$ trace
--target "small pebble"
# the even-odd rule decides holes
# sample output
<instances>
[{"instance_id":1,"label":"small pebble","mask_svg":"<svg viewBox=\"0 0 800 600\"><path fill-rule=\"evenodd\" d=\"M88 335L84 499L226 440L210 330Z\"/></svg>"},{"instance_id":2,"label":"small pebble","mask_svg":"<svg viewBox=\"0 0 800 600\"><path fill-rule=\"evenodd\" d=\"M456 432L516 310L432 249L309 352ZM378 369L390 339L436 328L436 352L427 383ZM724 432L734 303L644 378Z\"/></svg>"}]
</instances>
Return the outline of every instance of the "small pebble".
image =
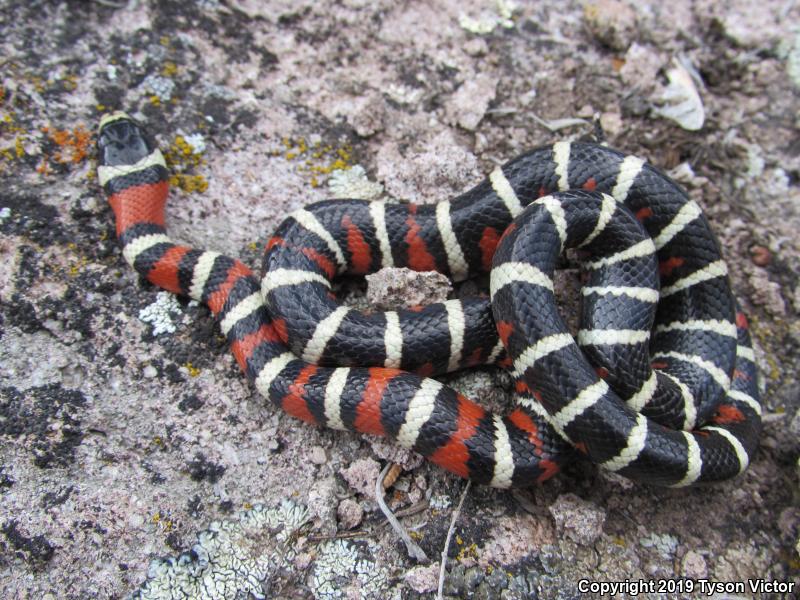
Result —
<instances>
[{"instance_id":1,"label":"small pebble","mask_svg":"<svg viewBox=\"0 0 800 600\"><path fill-rule=\"evenodd\" d=\"M390 309L407 308L419 305L425 305L446 300L452 289L450 281L445 275L431 271L417 272L407 268L387 268L366 276L367 284L367 298L371 305L383 310Z\"/></svg>"},{"instance_id":2,"label":"small pebble","mask_svg":"<svg viewBox=\"0 0 800 600\"><path fill-rule=\"evenodd\" d=\"M681 574L685 577L696 580L701 579L705 579L707 576L707 565L703 556L693 550L689 550L684 556L681 562L682 566Z\"/></svg>"},{"instance_id":3,"label":"small pebble","mask_svg":"<svg viewBox=\"0 0 800 600\"><path fill-rule=\"evenodd\" d=\"M590 31L600 42L614 50L623 51L630 45L636 32L636 13L629 5L618 0L600 0L584 5L584 21Z\"/></svg>"},{"instance_id":4,"label":"small pebble","mask_svg":"<svg viewBox=\"0 0 800 600\"><path fill-rule=\"evenodd\" d=\"M439 563L435 563L427 566L418 566L408 570L404 576L404 581L415 591L420 594L435 592L438 586L439 570Z\"/></svg>"},{"instance_id":5,"label":"small pebble","mask_svg":"<svg viewBox=\"0 0 800 600\"><path fill-rule=\"evenodd\" d=\"M358 526L361 522L363 518L363 509L359 503L352 499L348 498L340 502L337 510L337 514L340 525L345 529L349 530Z\"/></svg>"},{"instance_id":6,"label":"small pebble","mask_svg":"<svg viewBox=\"0 0 800 600\"><path fill-rule=\"evenodd\" d=\"M592 544L602 535L606 514L601 508L580 498L574 493L561 494L549 508L550 512L554 519L557 530L571 540L579 544L588 546Z\"/></svg>"},{"instance_id":7,"label":"small pebble","mask_svg":"<svg viewBox=\"0 0 800 600\"><path fill-rule=\"evenodd\" d=\"M757 266L764 267L770 264L771 260L771 253L768 248L760 245L755 245L750 248L750 254L752 262Z\"/></svg>"},{"instance_id":8,"label":"small pebble","mask_svg":"<svg viewBox=\"0 0 800 600\"><path fill-rule=\"evenodd\" d=\"M327 456L324 449L320 446L317 445L312 447L309 452L309 460L314 464L321 465L327 463Z\"/></svg>"}]
</instances>

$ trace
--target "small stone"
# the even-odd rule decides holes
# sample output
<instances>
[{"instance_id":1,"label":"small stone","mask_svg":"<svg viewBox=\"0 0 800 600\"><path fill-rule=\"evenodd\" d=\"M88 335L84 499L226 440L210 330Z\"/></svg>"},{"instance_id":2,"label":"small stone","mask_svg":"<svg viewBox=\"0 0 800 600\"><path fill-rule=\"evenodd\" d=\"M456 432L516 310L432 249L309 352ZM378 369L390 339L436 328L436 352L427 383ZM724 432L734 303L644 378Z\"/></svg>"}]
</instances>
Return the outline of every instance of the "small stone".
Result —
<instances>
[{"instance_id":1,"label":"small stone","mask_svg":"<svg viewBox=\"0 0 800 600\"><path fill-rule=\"evenodd\" d=\"M426 566L417 566L407 571L404 577L404 582L415 591L421 594L426 594L436 591L438 587L439 569L439 562Z\"/></svg>"},{"instance_id":2,"label":"small stone","mask_svg":"<svg viewBox=\"0 0 800 600\"><path fill-rule=\"evenodd\" d=\"M488 75L480 74L464 82L446 104L445 112L448 122L455 124L469 131L474 131L478 126L490 104L495 99L497 83L497 79Z\"/></svg>"},{"instance_id":3,"label":"small stone","mask_svg":"<svg viewBox=\"0 0 800 600\"><path fill-rule=\"evenodd\" d=\"M407 308L445 301L452 290L452 285L446 276L432 271L418 272L405 268L387 268L366 276L368 286L366 295L369 303L378 309L386 310Z\"/></svg>"},{"instance_id":4,"label":"small stone","mask_svg":"<svg viewBox=\"0 0 800 600\"><path fill-rule=\"evenodd\" d=\"M760 245L753 245L749 251L752 262L758 266L765 267L771 262L771 253L769 249Z\"/></svg>"},{"instance_id":5,"label":"small stone","mask_svg":"<svg viewBox=\"0 0 800 600\"><path fill-rule=\"evenodd\" d=\"M707 565L703 556L693 550L689 550L684 556L681 562L682 566L681 574L685 577L696 580L707 578Z\"/></svg>"},{"instance_id":6,"label":"small stone","mask_svg":"<svg viewBox=\"0 0 800 600\"><path fill-rule=\"evenodd\" d=\"M777 316L784 316L786 313L786 308L784 300L781 293L781 285L769 279L769 274L763 269L757 269L749 276L749 282L752 287L751 299L753 304L764 307L771 314Z\"/></svg>"},{"instance_id":7,"label":"small stone","mask_svg":"<svg viewBox=\"0 0 800 600\"><path fill-rule=\"evenodd\" d=\"M486 42L483 38L473 38L466 43L463 47L464 51L469 55L474 57L481 56L485 55L488 51L488 46Z\"/></svg>"},{"instance_id":8,"label":"small stone","mask_svg":"<svg viewBox=\"0 0 800 600\"><path fill-rule=\"evenodd\" d=\"M348 468L340 470L341 474L350 487L360 494L373 498L375 494L375 486L381 470L380 465L377 461L371 458L365 458L354 461Z\"/></svg>"},{"instance_id":9,"label":"small stone","mask_svg":"<svg viewBox=\"0 0 800 600\"><path fill-rule=\"evenodd\" d=\"M789 431L796 439L800 439L800 411L797 411L794 416L790 422L789 427Z\"/></svg>"},{"instance_id":10,"label":"small stone","mask_svg":"<svg viewBox=\"0 0 800 600\"><path fill-rule=\"evenodd\" d=\"M348 498L339 503L337 514L340 525L347 530L353 529L359 525L363 518L364 511L360 504L354 500Z\"/></svg>"},{"instance_id":11,"label":"small stone","mask_svg":"<svg viewBox=\"0 0 800 600\"><path fill-rule=\"evenodd\" d=\"M584 21L591 33L603 44L617 51L622 51L629 47L636 32L636 13L629 5L618 0L600 0L584 5Z\"/></svg>"},{"instance_id":12,"label":"small stone","mask_svg":"<svg viewBox=\"0 0 800 600\"><path fill-rule=\"evenodd\" d=\"M600 117L600 123L603 130L606 134L612 137L616 137L621 133L623 125L622 120L622 116L616 112L612 112L610 113L602 113Z\"/></svg>"},{"instance_id":13,"label":"small stone","mask_svg":"<svg viewBox=\"0 0 800 600\"><path fill-rule=\"evenodd\" d=\"M327 456L324 449L320 446L317 445L312 447L309 452L309 459L311 463L319 465L325 464L327 461Z\"/></svg>"},{"instance_id":14,"label":"small stone","mask_svg":"<svg viewBox=\"0 0 800 600\"><path fill-rule=\"evenodd\" d=\"M781 511L777 521L778 529L780 530L781 536L784 540L789 541L795 539L800 530L800 508L794 507L788 507Z\"/></svg>"},{"instance_id":15,"label":"small stone","mask_svg":"<svg viewBox=\"0 0 800 600\"><path fill-rule=\"evenodd\" d=\"M309 514L313 516L318 524L322 533L327 534L335 533L336 529L335 507L336 505L336 482L333 476L316 480L307 494L308 510Z\"/></svg>"},{"instance_id":16,"label":"small stone","mask_svg":"<svg viewBox=\"0 0 800 600\"><path fill-rule=\"evenodd\" d=\"M400 446L396 443L383 437L376 437L369 437L370 446L376 457L384 461L390 462L402 468L402 471L413 471L423 464L424 458L418 453Z\"/></svg>"},{"instance_id":17,"label":"small stone","mask_svg":"<svg viewBox=\"0 0 800 600\"><path fill-rule=\"evenodd\" d=\"M629 86L634 86L640 89L649 89L654 87L656 83L658 73L664 64L665 60L661 55L649 47L641 45L637 43L633 43L625 54L624 63L619 71L622 81Z\"/></svg>"},{"instance_id":18,"label":"small stone","mask_svg":"<svg viewBox=\"0 0 800 600\"><path fill-rule=\"evenodd\" d=\"M347 120L353 127L358 135L362 137L368 137L383 130L386 117L386 107L382 95L375 93L358 100L355 104L353 111L347 114Z\"/></svg>"},{"instance_id":19,"label":"small stone","mask_svg":"<svg viewBox=\"0 0 800 600\"><path fill-rule=\"evenodd\" d=\"M152 365L147 365L143 370L143 376L147 378L154 378L157 376L158 372L156 368Z\"/></svg>"},{"instance_id":20,"label":"small stone","mask_svg":"<svg viewBox=\"0 0 800 600\"><path fill-rule=\"evenodd\" d=\"M757 10L751 0L729 0L722 2L715 0L700 0L693 5L695 13L701 15L710 21L727 37L743 48L770 47L781 35L785 30L781 25L781 21L784 17L779 16L781 12L776 5L769 6L759 5Z\"/></svg>"},{"instance_id":21,"label":"small stone","mask_svg":"<svg viewBox=\"0 0 800 600\"><path fill-rule=\"evenodd\" d=\"M556 529L574 542L583 545L591 545L603 534L602 530L606 515L605 511L571 493L561 494L549 508L551 514L555 521Z\"/></svg>"}]
</instances>

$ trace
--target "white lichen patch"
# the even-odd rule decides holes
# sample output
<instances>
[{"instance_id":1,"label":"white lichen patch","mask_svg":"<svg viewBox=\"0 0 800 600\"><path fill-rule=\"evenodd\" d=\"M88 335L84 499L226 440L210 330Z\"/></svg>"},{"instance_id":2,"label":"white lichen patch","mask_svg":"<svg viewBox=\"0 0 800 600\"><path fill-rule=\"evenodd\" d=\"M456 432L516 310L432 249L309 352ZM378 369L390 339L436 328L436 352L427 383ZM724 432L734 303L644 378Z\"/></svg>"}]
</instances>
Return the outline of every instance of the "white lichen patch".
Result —
<instances>
[{"instance_id":1,"label":"white lichen patch","mask_svg":"<svg viewBox=\"0 0 800 600\"><path fill-rule=\"evenodd\" d=\"M350 597L347 592L348 587L358 590L358 597L364 599L393 598L399 592L388 589L389 577L388 572L373 561L361 557L357 546L345 540L335 540L326 543L320 547L320 552L316 560L313 574L311 578L310 585L315 598L319 600L337 600Z\"/></svg>"},{"instance_id":2,"label":"white lichen patch","mask_svg":"<svg viewBox=\"0 0 800 600\"><path fill-rule=\"evenodd\" d=\"M448 509L452 506L452 500L449 496L442 494L438 494L431 497L430 501L430 505L431 509L440 511Z\"/></svg>"},{"instance_id":3,"label":"white lichen patch","mask_svg":"<svg viewBox=\"0 0 800 600\"><path fill-rule=\"evenodd\" d=\"M171 100L175 87L174 81L166 77L151 74L146 77L142 83L142 85L146 91L158 97L161 102L167 102Z\"/></svg>"},{"instance_id":4,"label":"white lichen patch","mask_svg":"<svg viewBox=\"0 0 800 600\"><path fill-rule=\"evenodd\" d=\"M659 534L654 532L640 539L640 543L643 547L653 549L665 560L670 560L673 558L678 546L678 540L675 536L668 534Z\"/></svg>"},{"instance_id":5,"label":"white lichen patch","mask_svg":"<svg viewBox=\"0 0 800 600\"><path fill-rule=\"evenodd\" d=\"M511 28L514 24L512 19L514 11L518 9L517 3L512 0L496 0L494 10L485 10L475 17L467 14L461 14L459 17L459 25L465 30L478 35L485 35L490 33L500 26L506 28Z\"/></svg>"},{"instance_id":6,"label":"white lichen patch","mask_svg":"<svg viewBox=\"0 0 800 600\"><path fill-rule=\"evenodd\" d=\"M176 328L171 315L181 313L180 305L174 295L165 291L157 293L156 301L141 310L138 315L139 319L153 326L153 335L157 336L163 333L173 333Z\"/></svg>"},{"instance_id":7,"label":"white lichen patch","mask_svg":"<svg viewBox=\"0 0 800 600\"><path fill-rule=\"evenodd\" d=\"M391 84L387 87L386 92L387 96L397 103L405 105L412 105L418 103L422 98L424 94L422 89L399 84Z\"/></svg>"},{"instance_id":8,"label":"white lichen patch","mask_svg":"<svg viewBox=\"0 0 800 600\"><path fill-rule=\"evenodd\" d=\"M328 182L328 186L334 196L338 198L349 198L371 200L379 197L383 193L384 187L379 183L370 181L366 174L365 169L360 165L355 165L348 169L338 169L332 172Z\"/></svg>"},{"instance_id":9,"label":"white lichen patch","mask_svg":"<svg viewBox=\"0 0 800 600\"><path fill-rule=\"evenodd\" d=\"M203 135L199 133L195 133L184 136L185 142L190 146L194 154L201 154L205 151L206 147L205 139Z\"/></svg>"},{"instance_id":10,"label":"white lichen patch","mask_svg":"<svg viewBox=\"0 0 800 600\"><path fill-rule=\"evenodd\" d=\"M11 211L10 208L6 207L2 207L1 209L0 207L0 224L2 224L11 215Z\"/></svg>"},{"instance_id":11,"label":"white lichen patch","mask_svg":"<svg viewBox=\"0 0 800 600\"><path fill-rule=\"evenodd\" d=\"M132 600L223 600L235 598L248 598L265 599L265 583L273 573L290 566L295 554L289 541L308 519L308 511L303 507L286 500L277 508L267 509L261 505L239 513L238 520L212 522L207 530L200 532L192 549L176 558L156 559L149 565L147 582L132 596Z\"/></svg>"},{"instance_id":12,"label":"white lichen patch","mask_svg":"<svg viewBox=\"0 0 800 600\"><path fill-rule=\"evenodd\" d=\"M795 34L795 35L786 53L786 64L787 74L796 87L800 88L800 29Z\"/></svg>"}]
</instances>

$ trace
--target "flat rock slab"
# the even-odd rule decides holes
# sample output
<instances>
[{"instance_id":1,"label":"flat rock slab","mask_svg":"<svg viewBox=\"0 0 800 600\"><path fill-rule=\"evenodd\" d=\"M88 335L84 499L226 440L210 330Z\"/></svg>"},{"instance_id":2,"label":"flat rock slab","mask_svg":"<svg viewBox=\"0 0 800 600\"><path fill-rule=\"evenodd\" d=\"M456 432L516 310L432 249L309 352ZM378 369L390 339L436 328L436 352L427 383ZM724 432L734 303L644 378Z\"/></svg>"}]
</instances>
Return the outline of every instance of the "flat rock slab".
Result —
<instances>
[{"instance_id":1,"label":"flat rock slab","mask_svg":"<svg viewBox=\"0 0 800 600\"><path fill-rule=\"evenodd\" d=\"M268 235L293 209L327 197L331 178L341 193L424 203L452 196L478 182L497 165L536 145L596 135L677 175L707 212L729 262L732 282L750 317L764 391L765 426L761 451L750 469L736 481L702 489L665 490L639 486L579 463L543 487L513 493L471 487L450 545L444 593L455 598L575 598L582 580L705 578L715 581L798 580L798 510L796 506L800 341L800 171L797 6L782 0L764 0L755 13L748 2L559 2L518 3L444 0L434 2L346 1L133 1L39 2L9 0L0 7L3 76L0 98L0 594L5 598L233 598L428 598L439 582L436 565L415 565L377 510L368 481L391 456L385 447L353 434L313 429L266 404L242 378L207 308L161 293L127 268L116 243L112 215L96 182L92 137L101 113L123 108L142 120L167 155L173 177L167 227L177 240L237 256L257 268ZM439 558L463 481L406 455L396 459L406 467L385 497L428 556ZM679 57L693 68L706 119L700 131L687 131L655 112L673 59ZM485 370L445 378L449 384L502 412L508 408L510 384L505 374ZM355 304L363 302L363 284L345 282L339 293ZM455 296L481 293L480 281L456 285ZM351 165L363 168L352 177L332 176Z\"/></svg>"}]
</instances>

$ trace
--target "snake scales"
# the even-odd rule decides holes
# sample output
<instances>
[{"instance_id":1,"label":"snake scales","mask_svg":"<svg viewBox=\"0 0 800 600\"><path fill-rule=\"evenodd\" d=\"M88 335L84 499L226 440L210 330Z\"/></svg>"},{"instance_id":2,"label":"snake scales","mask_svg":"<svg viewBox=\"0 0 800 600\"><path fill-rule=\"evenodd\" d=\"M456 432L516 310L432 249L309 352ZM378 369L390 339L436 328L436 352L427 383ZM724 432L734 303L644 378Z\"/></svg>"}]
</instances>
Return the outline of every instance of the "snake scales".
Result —
<instances>
[{"instance_id":1,"label":"snake scales","mask_svg":"<svg viewBox=\"0 0 800 600\"><path fill-rule=\"evenodd\" d=\"M528 152L495 169L486 180L453 200L430 206L334 199L309 205L285 219L266 246L262 279L235 258L176 244L166 234L164 219L168 175L163 158L138 124L125 113L113 113L100 121L98 176L116 216L116 228L126 262L155 285L205 303L216 316L241 369L261 393L291 415L318 425L388 436L455 474L497 487L525 486L552 477L575 449L595 463L635 480L663 485L680 486L729 478L745 470L757 447L760 424L757 373L745 319L733 298L718 243L699 207L673 181L643 161L599 145L561 142ZM453 300L405 311L361 312L337 304L330 284L335 275L370 273L388 265L439 271L459 280L490 270L490 299ZM508 368L514 377L516 405L505 417L493 414L429 376L490 362ZM552 276L557 260L566 247L586 253L581 323L576 340L570 335L555 305Z\"/></svg>"}]
</instances>

